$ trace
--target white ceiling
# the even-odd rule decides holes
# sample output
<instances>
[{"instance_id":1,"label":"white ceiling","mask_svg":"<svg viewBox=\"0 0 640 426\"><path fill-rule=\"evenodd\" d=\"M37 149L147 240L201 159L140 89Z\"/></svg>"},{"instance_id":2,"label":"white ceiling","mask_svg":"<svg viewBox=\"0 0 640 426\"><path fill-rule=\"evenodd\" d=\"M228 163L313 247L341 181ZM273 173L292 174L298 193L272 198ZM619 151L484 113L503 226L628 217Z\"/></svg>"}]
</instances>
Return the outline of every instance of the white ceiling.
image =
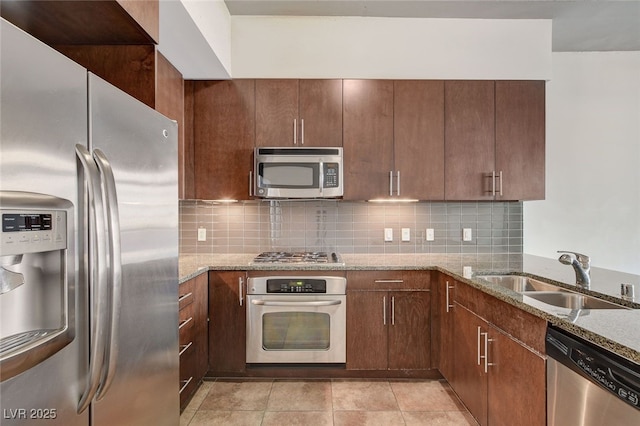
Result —
<instances>
[{"instance_id":1,"label":"white ceiling","mask_svg":"<svg viewBox=\"0 0 640 426\"><path fill-rule=\"evenodd\" d=\"M552 50L557 52L570 51L640 51L640 0L610 1L580 1L558 0L530 1L521 0L511 1L476 0L472 1L442 0L437 1L427 0L224 0L231 15L278 15L301 16L337 16L445 18L500 19L552 19Z\"/></svg>"}]
</instances>

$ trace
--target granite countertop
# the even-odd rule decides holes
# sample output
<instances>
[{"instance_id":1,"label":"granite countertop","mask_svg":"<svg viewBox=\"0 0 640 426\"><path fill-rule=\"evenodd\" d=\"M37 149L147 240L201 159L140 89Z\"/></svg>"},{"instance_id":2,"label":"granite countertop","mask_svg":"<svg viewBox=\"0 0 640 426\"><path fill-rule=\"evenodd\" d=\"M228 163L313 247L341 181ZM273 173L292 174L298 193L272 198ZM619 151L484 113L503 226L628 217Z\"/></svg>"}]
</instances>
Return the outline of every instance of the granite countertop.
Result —
<instances>
[{"instance_id":1,"label":"granite countertop","mask_svg":"<svg viewBox=\"0 0 640 426\"><path fill-rule=\"evenodd\" d=\"M471 262L462 255L398 254L342 254L344 265L308 265L274 264L250 265L255 254L216 254L212 255L181 255L179 265L180 283L209 270L235 270L239 271L258 270L270 271L287 270L416 270L437 270L451 275L455 278L497 298L546 320L550 323L640 364L640 310L640 294L633 303L620 299L620 283L629 283L637 286L636 295L640 290L640 276L592 267L591 274L592 280L590 290L578 290L575 286L575 276L572 268L561 264L556 260L524 254L522 268L504 270L496 269L489 263ZM527 275L573 290L584 292L635 309L582 310L576 318L569 308L560 308L538 302L519 293L481 279L481 275L506 272ZM471 266L473 273L472 278L463 278L463 266Z\"/></svg>"}]
</instances>

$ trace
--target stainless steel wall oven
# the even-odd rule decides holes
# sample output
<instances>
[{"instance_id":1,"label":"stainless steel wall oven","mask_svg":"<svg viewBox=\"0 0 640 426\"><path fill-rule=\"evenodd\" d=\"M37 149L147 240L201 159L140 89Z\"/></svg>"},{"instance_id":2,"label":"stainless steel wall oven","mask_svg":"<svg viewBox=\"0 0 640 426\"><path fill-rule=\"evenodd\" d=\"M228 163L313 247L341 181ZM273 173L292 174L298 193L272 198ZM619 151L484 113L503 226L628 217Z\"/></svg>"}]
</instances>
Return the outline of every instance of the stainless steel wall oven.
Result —
<instances>
[{"instance_id":1,"label":"stainless steel wall oven","mask_svg":"<svg viewBox=\"0 0 640 426\"><path fill-rule=\"evenodd\" d=\"M272 276L249 278L247 293L247 342L246 363L346 363L346 281L345 277L327 276Z\"/></svg>"}]
</instances>

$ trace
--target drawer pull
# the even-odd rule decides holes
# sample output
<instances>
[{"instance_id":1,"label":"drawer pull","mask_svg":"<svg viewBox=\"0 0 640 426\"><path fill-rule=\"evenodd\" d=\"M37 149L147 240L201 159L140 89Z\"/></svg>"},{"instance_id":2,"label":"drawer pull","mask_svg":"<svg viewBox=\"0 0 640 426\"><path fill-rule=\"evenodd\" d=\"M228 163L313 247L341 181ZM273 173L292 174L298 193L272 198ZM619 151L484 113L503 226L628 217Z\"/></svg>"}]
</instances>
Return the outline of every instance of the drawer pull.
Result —
<instances>
[{"instance_id":1,"label":"drawer pull","mask_svg":"<svg viewBox=\"0 0 640 426\"><path fill-rule=\"evenodd\" d=\"M179 356L180 356L187 350L192 346L193 342L192 341L185 345L181 345L180 347Z\"/></svg>"},{"instance_id":2,"label":"drawer pull","mask_svg":"<svg viewBox=\"0 0 640 426\"><path fill-rule=\"evenodd\" d=\"M180 389L179 393L182 393L184 390L190 383L193 379L193 376L191 376L188 380L179 382L182 384L182 385Z\"/></svg>"},{"instance_id":3,"label":"drawer pull","mask_svg":"<svg viewBox=\"0 0 640 426\"><path fill-rule=\"evenodd\" d=\"M193 295L193 293L191 292L188 293L183 295L179 297L178 301L181 302L187 298Z\"/></svg>"},{"instance_id":4,"label":"drawer pull","mask_svg":"<svg viewBox=\"0 0 640 426\"><path fill-rule=\"evenodd\" d=\"M179 323L179 329L183 328L184 326L193 320L193 317L189 317L189 318Z\"/></svg>"},{"instance_id":5,"label":"drawer pull","mask_svg":"<svg viewBox=\"0 0 640 426\"><path fill-rule=\"evenodd\" d=\"M378 283L401 283L405 282L401 279L383 279L381 280L376 280L373 282Z\"/></svg>"}]
</instances>

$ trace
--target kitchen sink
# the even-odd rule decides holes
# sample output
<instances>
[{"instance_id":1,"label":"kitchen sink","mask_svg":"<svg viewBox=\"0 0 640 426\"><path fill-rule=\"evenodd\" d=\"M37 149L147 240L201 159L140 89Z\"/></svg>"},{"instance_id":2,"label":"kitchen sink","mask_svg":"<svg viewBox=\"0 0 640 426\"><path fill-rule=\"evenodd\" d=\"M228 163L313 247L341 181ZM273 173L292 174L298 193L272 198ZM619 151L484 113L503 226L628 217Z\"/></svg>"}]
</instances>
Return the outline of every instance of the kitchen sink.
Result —
<instances>
[{"instance_id":1,"label":"kitchen sink","mask_svg":"<svg viewBox=\"0 0 640 426\"><path fill-rule=\"evenodd\" d=\"M483 276L479 275L478 278L488 281L492 283L512 290L521 293L535 291L567 291L560 287L537 280L529 277L518 275L485 275Z\"/></svg>"},{"instance_id":2,"label":"kitchen sink","mask_svg":"<svg viewBox=\"0 0 640 426\"><path fill-rule=\"evenodd\" d=\"M627 307L586 295L581 294L568 291L541 291L537 292L524 292L525 296L539 301L546 304L564 308L573 309L629 309Z\"/></svg>"}]
</instances>

